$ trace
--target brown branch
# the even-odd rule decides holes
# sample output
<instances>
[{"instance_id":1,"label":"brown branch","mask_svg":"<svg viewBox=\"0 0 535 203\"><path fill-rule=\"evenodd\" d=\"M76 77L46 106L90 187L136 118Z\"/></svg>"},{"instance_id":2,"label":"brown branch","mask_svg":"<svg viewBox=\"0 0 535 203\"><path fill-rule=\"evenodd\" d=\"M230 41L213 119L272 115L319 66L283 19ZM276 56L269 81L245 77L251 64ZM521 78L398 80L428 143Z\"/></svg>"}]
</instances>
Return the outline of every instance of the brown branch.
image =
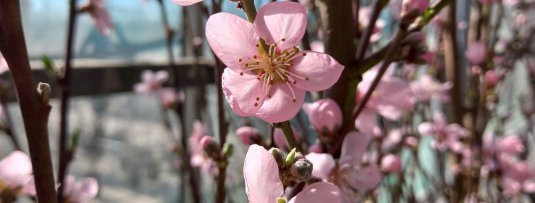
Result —
<instances>
[{"instance_id":1,"label":"brown branch","mask_svg":"<svg viewBox=\"0 0 535 203\"><path fill-rule=\"evenodd\" d=\"M59 162L57 182L61 183L58 189L58 199L60 203L64 202L63 195L65 182L65 178L68 173L68 167L73 158L73 149L69 149L67 145L68 133L68 116L70 93L72 70L72 64L76 19L76 0L69 0L69 15L67 31L67 38L65 58L65 68L63 78L58 81L61 86L61 96L60 119L60 138L58 147L59 149Z\"/></svg>"},{"instance_id":2,"label":"brown branch","mask_svg":"<svg viewBox=\"0 0 535 203\"><path fill-rule=\"evenodd\" d=\"M48 136L48 118L51 108L48 102L50 91L43 85L44 91L40 93L36 90L36 84L31 70L23 32L20 10L20 2L15 0L3 1L0 5L0 22L1 34L0 49L9 66L17 92L27 137L34 176L37 198L40 203L53 203L57 202L54 177L52 166Z\"/></svg>"}]
</instances>

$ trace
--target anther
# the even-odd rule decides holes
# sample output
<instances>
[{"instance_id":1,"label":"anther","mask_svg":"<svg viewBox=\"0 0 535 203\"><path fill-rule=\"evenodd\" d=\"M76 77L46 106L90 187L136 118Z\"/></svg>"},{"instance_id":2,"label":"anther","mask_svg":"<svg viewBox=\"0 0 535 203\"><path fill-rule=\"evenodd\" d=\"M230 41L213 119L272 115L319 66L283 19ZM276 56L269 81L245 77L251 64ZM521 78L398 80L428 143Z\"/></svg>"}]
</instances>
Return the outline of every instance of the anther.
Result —
<instances>
[{"instance_id":1,"label":"anther","mask_svg":"<svg viewBox=\"0 0 535 203\"><path fill-rule=\"evenodd\" d=\"M257 107L259 104L255 102L254 106Z\"/></svg>"},{"instance_id":2,"label":"anther","mask_svg":"<svg viewBox=\"0 0 535 203\"><path fill-rule=\"evenodd\" d=\"M281 41L285 41L287 39L283 38L282 37Z\"/></svg>"},{"instance_id":3,"label":"anther","mask_svg":"<svg viewBox=\"0 0 535 203\"><path fill-rule=\"evenodd\" d=\"M256 97L256 101L259 101L261 99L258 97Z\"/></svg>"},{"instance_id":4,"label":"anther","mask_svg":"<svg viewBox=\"0 0 535 203\"><path fill-rule=\"evenodd\" d=\"M243 72L240 72L240 75L243 76Z\"/></svg>"},{"instance_id":5,"label":"anther","mask_svg":"<svg viewBox=\"0 0 535 203\"><path fill-rule=\"evenodd\" d=\"M294 103L296 103L296 99L294 97L293 102Z\"/></svg>"},{"instance_id":6,"label":"anther","mask_svg":"<svg viewBox=\"0 0 535 203\"><path fill-rule=\"evenodd\" d=\"M306 56L306 53L303 53L302 56Z\"/></svg>"},{"instance_id":7,"label":"anther","mask_svg":"<svg viewBox=\"0 0 535 203\"><path fill-rule=\"evenodd\" d=\"M309 80L309 78L307 77L305 77L305 80Z\"/></svg>"},{"instance_id":8,"label":"anther","mask_svg":"<svg viewBox=\"0 0 535 203\"><path fill-rule=\"evenodd\" d=\"M241 58L237 61L242 62L242 59Z\"/></svg>"},{"instance_id":9,"label":"anther","mask_svg":"<svg viewBox=\"0 0 535 203\"><path fill-rule=\"evenodd\" d=\"M257 59L257 55L254 55L253 58L256 59Z\"/></svg>"}]
</instances>

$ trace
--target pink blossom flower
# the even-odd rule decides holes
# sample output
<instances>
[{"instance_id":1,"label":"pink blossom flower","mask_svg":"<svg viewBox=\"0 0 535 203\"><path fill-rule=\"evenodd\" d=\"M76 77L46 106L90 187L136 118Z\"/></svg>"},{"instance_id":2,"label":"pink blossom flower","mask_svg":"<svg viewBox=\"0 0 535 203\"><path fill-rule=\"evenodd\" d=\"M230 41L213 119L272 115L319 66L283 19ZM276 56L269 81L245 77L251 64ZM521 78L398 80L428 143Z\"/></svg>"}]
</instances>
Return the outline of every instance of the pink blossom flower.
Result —
<instances>
[{"instance_id":1,"label":"pink blossom flower","mask_svg":"<svg viewBox=\"0 0 535 203\"><path fill-rule=\"evenodd\" d=\"M414 11L418 11L420 14L424 12L429 6L429 0L403 0L402 4L401 15L402 16L407 14L410 12Z\"/></svg>"},{"instance_id":2,"label":"pink blossom flower","mask_svg":"<svg viewBox=\"0 0 535 203\"><path fill-rule=\"evenodd\" d=\"M275 143L275 145L280 149L292 150L288 148L288 143L286 139L283 131L279 128L275 128L273 132L273 139ZM291 126L294 137L297 143L300 143L301 139L301 134L292 126Z\"/></svg>"},{"instance_id":3,"label":"pink blossom flower","mask_svg":"<svg viewBox=\"0 0 535 203\"><path fill-rule=\"evenodd\" d=\"M501 77L500 74L493 70L488 70L490 71L485 72L485 82L486 86L490 88L495 86L496 85L497 85L500 80Z\"/></svg>"},{"instance_id":4,"label":"pink blossom flower","mask_svg":"<svg viewBox=\"0 0 535 203\"><path fill-rule=\"evenodd\" d=\"M283 184L280 178L279 167L272 154L262 147L258 145L251 145L246 155L243 169L247 195L250 203L271 203L275 201L284 194L284 189ZM291 203L311 203L336 202L340 202L340 197L338 188L333 184L325 182L319 182L317 183L311 184L289 201Z\"/></svg>"},{"instance_id":5,"label":"pink blossom flower","mask_svg":"<svg viewBox=\"0 0 535 203\"><path fill-rule=\"evenodd\" d=\"M365 134L358 132L351 132L346 135L343 143L340 158L338 161L338 165L333 164L332 156L325 154L318 154L312 153L305 156L314 165L312 176L322 179L331 179L340 188L342 195L342 202L345 203L356 202L356 191L361 192L365 192L375 188L381 179L381 174L378 166L372 163L365 165L361 164L365 152L370 141L371 137ZM336 177L330 177L330 175L334 175Z\"/></svg>"},{"instance_id":6,"label":"pink blossom flower","mask_svg":"<svg viewBox=\"0 0 535 203\"><path fill-rule=\"evenodd\" d=\"M312 145L308 148L308 152L311 153L323 153L323 151L321 145L322 144L317 143Z\"/></svg>"},{"instance_id":7,"label":"pink blossom flower","mask_svg":"<svg viewBox=\"0 0 535 203\"><path fill-rule=\"evenodd\" d=\"M248 145L257 144L262 144L263 142L263 138L255 128L248 126L245 126L241 127L236 130L236 134L244 144Z\"/></svg>"},{"instance_id":8,"label":"pink blossom flower","mask_svg":"<svg viewBox=\"0 0 535 203\"><path fill-rule=\"evenodd\" d=\"M35 195L35 186L33 182L33 175L32 164L30 159L25 153L18 151L14 151L7 156L0 160L0 192L7 187L12 190L16 190L14 194L21 193L25 193L31 195Z\"/></svg>"},{"instance_id":9,"label":"pink blossom flower","mask_svg":"<svg viewBox=\"0 0 535 203\"><path fill-rule=\"evenodd\" d=\"M484 163L487 170L492 171L499 169L501 167L507 166L511 159L522 154L525 150L524 144L521 138L517 135L513 135L496 138L491 134L485 134L483 137L483 153Z\"/></svg>"},{"instance_id":10,"label":"pink blossom flower","mask_svg":"<svg viewBox=\"0 0 535 203\"><path fill-rule=\"evenodd\" d=\"M135 92L143 94L150 94L155 93L159 91L163 83L164 83L168 80L169 76L168 72L164 70L154 72L150 70L145 70L144 72L143 70L141 77L143 82L135 84L134 88Z\"/></svg>"},{"instance_id":11,"label":"pink blossom flower","mask_svg":"<svg viewBox=\"0 0 535 203\"><path fill-rule=\"evenodd\" d=\"M218 168L215 162L209 157L205 154L204 149L203 143L201 141L207 134L207 127L203 123L199 121L195 121L193 125L193 129L191 134L188 140L188 145L189 149L188 150L190 154L190 162L193 167L198 167L205 173L213 175L218 175Z\"/></svg>"},{"instance_id":12,"label":"pink blossom flower","mask_svg":"<svg viewBox=\"0 0 535 203\"><path fill-rule=\"evenodd\" d=\"M479 42L475 42L475 43L470 44L465 52L465 56L469 62L473 64L474 65L480 65L484 62L486 55L486 45L483 43Z\"/></svg>"},{"instance_id":13,"label":"pink blossom flower","mask_svg":"<svg viewBox=\"0 0 535 203\"><path fill-rule=\"evenodd\" d=\"M376 122L376 115L378 114L390 120L398 120L406 110L411 110L414 106L416 100L410 87L409 83L392 75L392 71L388 71L382 78L381 81L374 91L367 104L365 109L361 113L355 122L356 127L360 130L368 134L374 134L380 131ZM359 84L357 88L357 101L363 97L369 89L378 72L377 68L374 68L363 74L363 79Z\"/></svg>"},{"instance_id":14,"label":"pink blossom flower","mask_svg":"<svg viewBox=\"0 0 535 203\"><path fill-rule=\"evenodd\" d=\"M181 6L189 6L202 1L203 0L173 0L173 2Z\"/></svg>"},{"instance_id":15,"label":"pink blossom flower","mask_svg":"<svg viewBox=\"0 0 535 203\"><path fill-rule=\"evenodd\" d=\"M90 15L97 29L104 35L109 35L114 28L114 27L109 14L105 6L105 0L89 0L89 3L81 8L82 11L89 12Z\"/></svg>"},{"instance_id":16,"label":"pink blossom flower","mask_svg":"<svg viewBox=\"0 0 535 203\"><path fill-rule=\"evenodd\" d=\"M521 192L531 193L535 193L535 182L533 179L535 174L532 167L530 166L528 161L520 161L522 162L517 162L507 166L508 167L502 170L502 176L500 180L500 186L502 187L504 196L510 197L515 195Z\"/></svg>"},{"instance_id":17,"label":"pink blossom flower","mask_svg":"<svg viewBox=\"0 0 535 203\"><path fill-rule=\"evenodd\" d=\"M439 112L435 112L433 115L433 122L426 122L422 123L418 126L418 130L420 134L425 135L431 135L434 139L432 143L433 147L439 150L444 150L449 149L455 152L460 153L463 147L459 139L468 136L468 131L464 128L457 124L447 124L443 114Z\"/></svg>"},{"instance_id":18,"label":"pink blossom flower","mask_svg":"<svg viewBox=\"0 0 535 203\"><path fill-rule=\"evenodd\" d=\"M96 197L98 190L99 186L97 180L93 178L89 177L90 178L85 178L79 181L75 181L75 178L72 176L68 176L66 180L65 185L64 195L67 199L66 203L67 202L72 203L83 203L88 202Z\"/></svg>"},{"instance_id":19,"label":"pink blossom flower","mask_svg":"<svg viewBox=\"0 0 535 203\"><path fill-rule=\"evenodd\" d=\"M429 101L433 97L444 102L449 101L449 91L453 85L449 82L447 82L442 84L437 82L429 75L425 74L425 75L420 76L418 80L413 81L410 85L413 92L416 98L420 101L425 102Z\"/></svg>"},{"instance_id":20,"label":"pink blossom flower","mask_svg":"<svg viewBox=\"0 0 535 203\"><path fill-rule=\"evenodd\" d=\"M158 92L159 94L160 102L164 108L169 108L175 104L179 103L184 101L185 97L184 92L180 91L181 92L177 92L175 88L161 88Z\"/></svg>"},{"instance_id":21,"label":"pink blossom flower","mask_svg":"<svg viewBox=\"0 0 535 203\"><path fill-rule=\"evenodd\" d=\"M401 158L399 156L392 154L388 154L384 156L381 161L381 170L385 172L396 173L400 172L402 168Z\"/></svg>"},{"instance_id":22,"label":"pink blossom flower","mask_svg":"<svg viewBox=\"0 0 535 203\"><path fill-rule=\"evenodd\" d=\"M298 3L290 2L274 2L264 6L258 11L254 25L237 16L227 13L220 13L210 16L206 24L206 36L210 46L217 56L228 66L223 73L222 80L223 91L226 99L235 113L241 116L255 116L265 121L274 123L289 120L298 112L304 99L305 91L321 91L330 87L337 81L344 67L328 55L310 51L302 51L296 47L300 42L305 32L307 19L304 7ZM260 38L266 42L268 51L259 51Z\"/></svg>"},{"instance_id":23,"label":"pink blossom flower","mask_svg":"<svg viewBox=\"0 0 535 203\"><path fill-rule=\"evenodd\" d=\"M319 132L334 133L342 126L342 113L340 108L334 100L330 99L323 99L317 101L313 103L303 105L303 109L308 116L310 122L314 129L315 129Z\"/></svg>"}]
</instances>

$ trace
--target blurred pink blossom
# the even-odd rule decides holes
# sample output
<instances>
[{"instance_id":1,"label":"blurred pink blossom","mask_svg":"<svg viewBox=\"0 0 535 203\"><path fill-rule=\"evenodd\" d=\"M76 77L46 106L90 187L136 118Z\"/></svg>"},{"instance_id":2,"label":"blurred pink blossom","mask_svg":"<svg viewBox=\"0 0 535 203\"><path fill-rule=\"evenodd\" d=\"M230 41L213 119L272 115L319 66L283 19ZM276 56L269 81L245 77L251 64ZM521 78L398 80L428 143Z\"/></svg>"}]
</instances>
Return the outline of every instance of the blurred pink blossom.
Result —
<instances>
[{"instance_id":1,"label":"blurred pink blossom","mask_svg":"<svg viewBox=\"0 0 535 203\"><path fill-rule=\"evenodd\" d=\"M433 79L430 75L424 74L410 84L412 90L415 96L419 101L426 102L430 100L433 97L441 101L445 102L449 101L449 91L453 85L449 82L443 83L439 83Z\"/></svg>"},{"instance_id":2,"label":"blurred pink blossom","mask_svg":"<svg viewBox=\"0 0 535 203\"><path fill-rule=\"evenodd\" d=\"M369 134L374 134L380 131L376 122L376 115L378 114L389 120L398 120L406 110L410 110L414 107L416 100L408 82L407 82L402 79L392 75L392 67L390 67L390 71L387 71L374 91L364 109L354 123L358 129ZM363 74L363 80L357 85L357 102L359 102L364 96L369 89L378 72L377 68L373 68Z\"/></svg>"},{"instance_id":3,"label":"blurred pink blossom","mask_svg":"<svg viewBox=\"0 0 535 203\"><path fill-rule=\"evenodd\" d=\"M105 0L89 0L88 4L87 4L80 9L83 11L89 12L90 15L96 27L101 33L105 35L109 35L114 28L114 27L109 14L105 6Z\"/></svg>"},{"instance_id":4,"label":"blurred pink blossom","mask_svg":"<svg viewBox=\"0 0 535 203\"><path fill-rule=\"evenodd\" d=\"M174 104L183 102L185 98L185 96L183 92L182 91L178 92L177 92L175 88L162 88L157 92L159 93L160 101L163 107L168 108L169 108L174 105Z\"/></svg>"},{"instance_id":5,"label":"blurred pink blossom","mask_svg":"<svg viewBox=\"0 0 535 203\"><path fill-rule=\"evenodd\" d=\"M262 138L256 128L248 126L244 126L242 127L241 127L236 130L236 134L245 145L259 144L263 142L263 138Z\"/></svg>"},{"instance_id":6,"label":"blurred pink blossom","mask_svg":"<svg viewBox=\"0 0 535 203\"><path fill-rule=\"evenodd\" d=\"M66 202L73 203L85 203L95 198L98 192L99 186L97 180L93 178L89 177L90 178L85 178L79 181L75 181L75 178L72 176L68 176L66 179L65 186L64 195L67 200Z\"/></svg>"},{"instance_id":7,"label":"blurred pink blossom","mask_svg":"<svg viewBox=\"0 0 535 203\"><path fill-rule=\"evenodd\" d=\"M308 118L313 128L320 133L326 132L324 133L335 133L342 125L342 113L340 108L334 100L330 99L323 99L310 103L306 103L302 106L304 111L308 116Z\"/></svg>"},{"instance_id":8,"label":"blurred pink blossom","mask_svg":"<svg viewBox=\"0 0 535 203\"><path fill-rule=\"evenodd\" d=\"M439 150L444 150L449 149L455 152L460 153L463 148L462 144L459 139L468 136L468 131L464 128L457 124L449 124L447 123L443 114L439 112L435 112L433 115L433 122L426 122L422 123L418 126L418 130L421 135L430 135L435 139L431 142L433 147Z\"/></svg>"},{"instance_id":9,"label":"blurred pink blossom","mask_svg":"<svg viewBox=\"0 0 535 203\"><path fill-rule=\"evenodd\" d=\"M472 63L472 65L480 65L484 62L486 55L486 46L484 43L478 42L474 42L468 46L466 51L465 52L465 56L470 63Z\"/></svg>"},{"instance_id":10,"label":"blurred pink blossom","mask_svg":"<svg viewBox=\"0 0 535 203\"><path fill-rule=\"evenodd\" d=\"M307 18L305 8L298 3L285 1L269 3L259 9L254 25L238 16L224 12L211 15L206 24L206 35L208 43L216 55L228 66L224 71L222 78L223 91L226 99L235 113L241 116L254 116L268 122L273 123L289 120L297 114L304 100L305 91L321 91L331 87L338 79L344 67L329 55L316 52L302 51L297 48L306 30ZM268 53L259 53L257 46L261 37L269 47Z\"/></svg>"},{"instance_id":11,"label":"blurred pink blossom","mask_svg":"<svg viewBox=\"0 0 535 203\"><path fill-rule=\"evenodd\" d=\"M485 72L485 82L486 86L490 88L495 86L496 85L497 85L501 78L500 74L498 73L494 70L489 70Z\"/></svg>"},{"instance_id":12,"label":"blurred pink blossom","mask_svg":"<svg viewBox=\"0 0 535 203\"><path fill-rule=\"evenodd\" d=\"M337 165L331 164L335 162L330 155L322 154L324 155L312 153L305 157L313 164L313 176L318 178L331 180L340 188L342 195L342 202L345 203L356 202L356 192L365 192L375 188L381 179L381 174L378 166L372 163L365 165L362 164L363 157L371 138L371 136L358 132L349 132L346 136L343 142L340 158ZM334 174L336 177L329 178L330 174Z\"/></svg>"},{"instance_id":13,"label":"blurred pink blossom","mask_svg":"<svg viewBox=\"0 0 535 203\"><path fill-rule=\"evenodd\" d=\"M317 143L312 145L311 145L308 150L309 153L323 153L323 151L321 145L322 144Z\"/></svg>"},{"instance_id":14,"label":"blurred pink blossom","mask_svg":"<svg viewBox=\"0 0 535 203\"><path fill-rule=\"evenodd\" d=\"M0 55L0 74L2 74L10 70L9 69L9 68L6 60Z\"/></svg>"},{"instance_id":15,"label":"blurred pink blossom","mask_svg":"<svg viewBox=\"0 0 535 203\"><path fill-rule=\"evenodd\" d=\"M278 128L275 128L273 132L273 139L275 143L275 144L279 149L292 150L288 148L288 144L282 129ZM301 135L299 131L292 126L292 131L294 136L297 143L298 144L300 143L301 139Z\"/></svg>"},{"instance_id":16,"label":"blurred pink blossom","mask_svg":"<svg viewBox=\"0 0 535 203\"><path fill-rule=\"evenodd\" d=\"M193 125L193 129L191 134L188 140L188 150L190 154L190 161L192 166L200 168L202 172L213 175L218 175L218 168L215 162L209 157L205 153L202 140L208 134L206 125L199 121L195 121Z\"/></svg>"},{"instance_id":17,"label":"blurred pink blossom","mask_svg":"<svg viewBox=\"0 0 535 203\"><path fill-rule=\"evenodd\" d=\"M31 195L35 195L35 186L33 180L33 175L32 164L30 158L24 153L20 151L14 151L7 156L0 160L0 185L4 185L17 192L14 193L19 193ZM0 187L0 192L4 188Z\"/></svg>"},{"instance_id":18,"label":"blurred pink blossom","mask_svg":"<svg viewBox=\"0 0 535 203\"><path fill-rule=\"evenodd\" d=\"M135 84L134 88L135 92L143 94L148 94L157 93L160 89L163 83L164 83L168 80L169 76L168 72L164 70L159 70L161 71L154 72L150 70L146 70L142 72L141 79L142 79L141 83L139 83Z\"/></svg>"},{"instance_id":19,"label":"blurred pink blossom","mask_svg":"<svg viewBox=\"0 0 535 203\"><path fill-rule=\"evenodd\" d=\"M385 172L396 173L400 172L402 168L401 158L399 156L392 154L388 154L384 156L381 161L381 170Z\"/></svg>"},{"instance_id":20,"label":"blurred pink blossom","mask_svg":"<svg viewBox=\"0 0 535 203\"><path fill-rule=\"evenodd\" d=\"M502 175L500 181L500 185L503 191L502 192L504 196L509 197L513 196L521 192L531 193L535 193L535 192L534 169L530 166L528 161L521 161L509 165L502 171Z\"/></svg>"},{"instance_id":21,"label":"blurred pink blossom","mask_svg":"<svg viewBox=\"0 0 535 203\"><path fill-rule=\"evenodd\" d=\"M275 201L285 193L281 179L280 181L279 167L272 154L262 147L258 145L251 145L248 150L245 159L243 171L244 175L246 192L250 203L270 203ZM340 202L340 196L338 188L333 184L325 182L316 182L318 183L311 184L289 201L291 203L309 203Z\"/></svg>"},{"instance_id":22,"label":"blurred pink blossom","mask_svg":"<svg viewBox=\"0 0 535 203\"><path fill-rule=\"evenodd\" d=\"M173 0L173 2L181 6L189 6L199 2L202 2L202 0Z\"/></svg>"},{"instance_id":23,"label":"blurred pink blossom","mask_svg":"<svg viewBox=\"0 0 535 203\"><path fill-rule=\"evenodd\" d=\"M364 6L366 7L361 7L359 11L359 22L358 22L361 29L363 29L367 27L369 23L371 15L372 15L372 8L369 6ZM374 29L372 30L372 34L370 37L370 41L373 42L378 42L381 38L382 34L382 30L386 24L384 20L380 19L377 19Z\"/></svg>"},{"instance_id":24,"label":"blurred pink blossom","mask_svg":"<svg viewBox=\"0 0 535 203\"><path fill-rule=\"evenodd\" d=\"M429 6L429 0L403 0L402 4L401 15L402 16L407 14L410 12L414 11L418 11L420 14L424 12Z\"/></svg>"}]
</instances>

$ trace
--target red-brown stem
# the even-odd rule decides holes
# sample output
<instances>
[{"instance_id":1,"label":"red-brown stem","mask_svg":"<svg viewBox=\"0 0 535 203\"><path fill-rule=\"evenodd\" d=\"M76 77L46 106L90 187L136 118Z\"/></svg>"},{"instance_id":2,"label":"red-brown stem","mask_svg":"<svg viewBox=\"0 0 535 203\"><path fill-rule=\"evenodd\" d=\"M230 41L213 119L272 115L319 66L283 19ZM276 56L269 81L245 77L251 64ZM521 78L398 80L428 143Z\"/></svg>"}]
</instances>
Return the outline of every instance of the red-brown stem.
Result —
<instances>
[{"instance_id":1,"label":"red-brown stem","mask_svg":"<svg viewBox=\"0 0 535 203\"><path fill-rule=\"evenodd\" d=\"M9 66L15 86L21 110L28 143L34 176L37 198L40 203L53 203L57 202L54 177L52 166L48 136L48 118L51 107L45 100L41 99L41 95L37 91L37 86L33 74L31 70L22 27L22 23L20 11L20 2L15 0L3 1L0 5L0 25L1 31L0 40L0 49Z\"/></svg>"},{"instance_id":2,"label":"red-brown stem","mask_svg":"<svg viewBox=\"0 0 535 203\"><path fill-rule=\"evenodd\" d=\"M380 0L375 0L373 5L373 9L372 14L369 20L368 25L365 30L362 37L359 41L359 45L356 54L356 60L357 62L362 60L365 56L367 50L370 43L370 38L375 28L375 25L382 10L388 1ZM358 24L358 20L356 23Z\"/></svg>"},{"instance_id":3,"label":"red-brown stem","mask_svg":"<svg viewBox=\"0 0 535 203\"><path fill-rule=\"evenodd\" d=\"M74 40L76 21L76 0L69 0L69 15L67 31L67 37L65 59L65 66L63 78L59 79L58 81L61 87L61 96L60 119L60 138L58 147L59 149L59 158L58 177L57 182L61 184L58 189L58 200L60 203L64 202L63 194L65 182L65 178L68 173L68 168L73 156L73 149L69 149L68 142L68 112L69 108L70 92L72 69L72 64Z\"/></svg>"}]
</instances>

